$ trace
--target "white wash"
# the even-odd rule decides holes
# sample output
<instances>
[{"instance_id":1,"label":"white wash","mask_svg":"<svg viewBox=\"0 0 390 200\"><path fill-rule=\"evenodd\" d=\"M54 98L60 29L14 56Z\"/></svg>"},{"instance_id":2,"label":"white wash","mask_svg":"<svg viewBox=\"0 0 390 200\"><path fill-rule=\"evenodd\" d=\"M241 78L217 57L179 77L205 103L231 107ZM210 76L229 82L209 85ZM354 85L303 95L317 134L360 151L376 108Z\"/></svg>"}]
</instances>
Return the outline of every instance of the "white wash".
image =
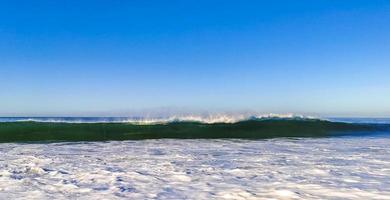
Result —
<instances>
[{"instance_id":1,"label":"white wash","mask_svg":"<svg viewBox=\"0 0 390 200\"><path fill-rule=\"evenodd\" d=\"M62 199L66 198L79 199L119 199L123 198L142 199L339 199L390 199L390 137L350 137L344 138L295 139L277 139L252 141L246 140L156 140L109 142L31 144L20 144L10 143L0 144L0 199Z\"/></svg>"}]
</instances>

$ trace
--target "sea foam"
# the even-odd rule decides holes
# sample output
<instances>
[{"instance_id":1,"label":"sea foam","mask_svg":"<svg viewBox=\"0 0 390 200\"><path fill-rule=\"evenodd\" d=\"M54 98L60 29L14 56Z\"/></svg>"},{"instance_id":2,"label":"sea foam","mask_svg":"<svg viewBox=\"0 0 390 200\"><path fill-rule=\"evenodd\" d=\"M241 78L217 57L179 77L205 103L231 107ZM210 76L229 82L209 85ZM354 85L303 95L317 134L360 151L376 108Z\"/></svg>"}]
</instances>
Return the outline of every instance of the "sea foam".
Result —
<instances>
[{"instance_id":1,"label":"sea foam","mask_svg":"<svg viewBox=\"0 0 390 200\"><path fill-rule=\"evenodd\" d=\"M174 140L170 139L158 140L74 143L26 144L6 143L0 144L0 199L126 199L390 199L390 137L343 137L341 138L291 139L251 140Z\"/></svg>"}]
</instances>

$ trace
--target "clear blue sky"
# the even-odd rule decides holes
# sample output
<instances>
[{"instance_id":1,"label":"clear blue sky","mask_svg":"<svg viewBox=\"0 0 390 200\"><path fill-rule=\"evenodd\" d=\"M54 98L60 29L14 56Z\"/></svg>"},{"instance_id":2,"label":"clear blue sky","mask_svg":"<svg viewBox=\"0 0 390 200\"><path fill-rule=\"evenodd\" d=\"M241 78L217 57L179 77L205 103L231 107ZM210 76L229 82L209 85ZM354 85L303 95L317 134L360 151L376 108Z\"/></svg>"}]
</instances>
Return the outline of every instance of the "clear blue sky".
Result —
<instances>
[{"instance_id":1,"label":"clear blue sky","mask_svg":"<svg viewBox=\"0 0 390 200\"><path fill-rule=\"evenodd\" d=\"M92 1L4 1L0 1L0 116L33 115L126 115L134 110L167 108L178 109L231 111L250 110L261 112L314 114L328 116L390 116L390 1L366 0L347 0L341 1L323 0L277 1L214 1L210 0L182 1L122 0Z\"/></svg>"}]
</instances>

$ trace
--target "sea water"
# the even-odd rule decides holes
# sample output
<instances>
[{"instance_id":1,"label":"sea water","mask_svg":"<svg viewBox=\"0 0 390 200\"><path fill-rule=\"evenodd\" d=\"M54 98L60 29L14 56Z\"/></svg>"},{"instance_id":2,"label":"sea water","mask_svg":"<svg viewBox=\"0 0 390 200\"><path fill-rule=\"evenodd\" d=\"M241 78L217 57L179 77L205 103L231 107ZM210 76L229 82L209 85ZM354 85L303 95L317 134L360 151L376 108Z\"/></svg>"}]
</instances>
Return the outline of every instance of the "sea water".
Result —
<instances>
[{"instance_id":1,"label":"sea water","mask_svg":"<svg viewBox=\"0 0 390 200\"><path fill-rule=\"evenodd\" d=\"M77 199L118 199L122 198L143 199L308 199L390 199L390 138L383 136L375 137L350 137L303 139L274 139L253 141L249 140L178 140L174 139L75 143L26 144L6 143L0 144L0 199L15 199L19 198L40 199L66 198Z\"/></svg>"}]
</instances>

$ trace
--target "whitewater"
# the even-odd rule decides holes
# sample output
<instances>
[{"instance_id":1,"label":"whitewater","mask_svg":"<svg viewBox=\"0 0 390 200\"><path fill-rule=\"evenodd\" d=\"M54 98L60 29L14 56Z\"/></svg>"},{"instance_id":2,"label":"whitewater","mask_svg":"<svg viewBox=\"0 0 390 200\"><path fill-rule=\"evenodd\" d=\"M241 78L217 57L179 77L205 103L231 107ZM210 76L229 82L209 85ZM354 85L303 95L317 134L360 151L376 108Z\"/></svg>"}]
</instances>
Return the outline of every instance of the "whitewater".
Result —
<instances>
[{"instance_id":1,"label":"whitewater","mask_svg":"<svg viewBox=\"0 0 390 200\"><path fill-rule=\"evenodd\" d=\"M68 199L119 199L123 198L138 199L390 199L390 137L357 137L345 138L334 138L302 139L276 139L252 141L246 140L154 140L77 143L25 144L6 143L0 144L0 199Z\"/></svg>"}]
</instances>

